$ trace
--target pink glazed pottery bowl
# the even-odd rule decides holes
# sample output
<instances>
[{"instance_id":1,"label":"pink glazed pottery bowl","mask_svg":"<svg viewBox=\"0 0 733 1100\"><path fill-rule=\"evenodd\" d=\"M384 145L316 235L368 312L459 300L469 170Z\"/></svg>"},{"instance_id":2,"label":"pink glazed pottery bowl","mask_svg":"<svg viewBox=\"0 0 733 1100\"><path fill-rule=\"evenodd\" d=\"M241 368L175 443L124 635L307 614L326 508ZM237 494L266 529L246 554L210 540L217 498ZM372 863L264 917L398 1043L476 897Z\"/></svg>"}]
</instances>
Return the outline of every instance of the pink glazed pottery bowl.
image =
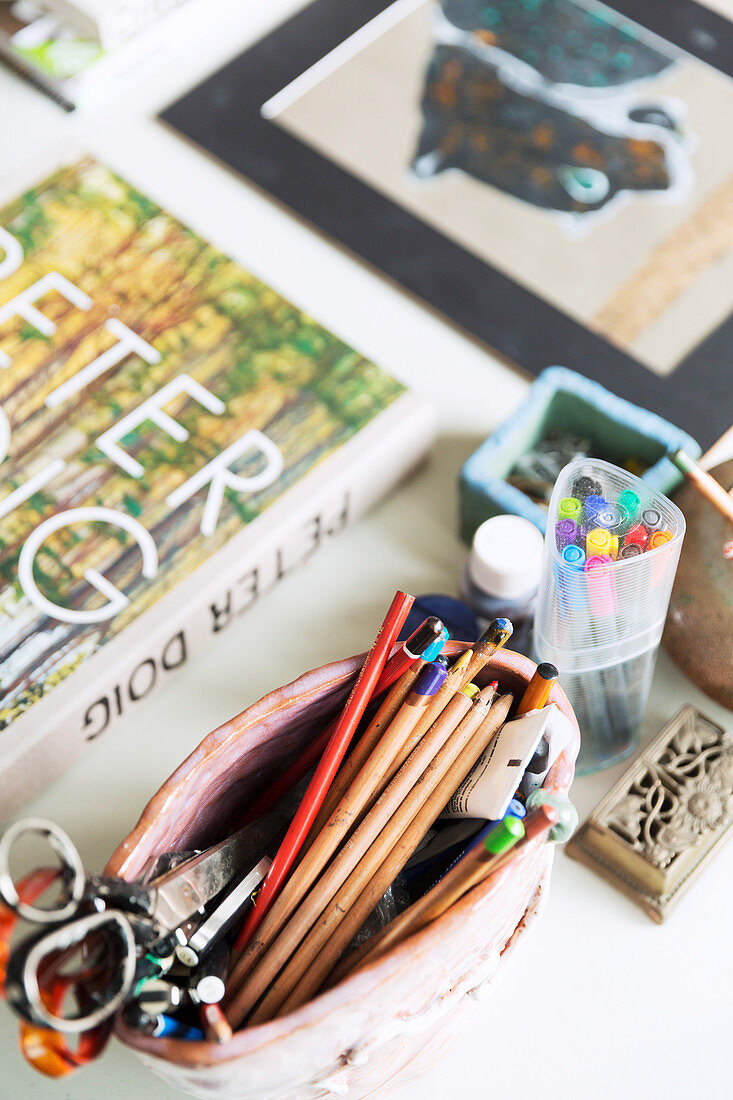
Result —
<instances>
[{"instance_id":1,"label":"pink glazed pottery bowl","mask_svg":"<svg viewBox=\"0 0 733 1100\"><path fill-rule=\"evenodd\" d=\"M546 895L553 856L553 845L535 842L524 848L512 865L471 890L443 916L375 962L288 1015L236 1033L228 1044L149 1037L118 1020L115 1034L159 1077L190 1096L228 1100L309 1100L346 1095L352 1100L387 1095L392 1088L426 1071L462 1031L505 960L538 913ZM200 848L221 839L268 776L303 744L343 702L364 659L363 654L313 670L268 695L207 736L150 801L135 828L113 854L106 870L131 881L139 876L148 859L165 851ZM520 694L536 667L530 660L510 651L499 651L477 679L481 685L498 678L501 690ZM580 732L559 758L544 783L546 788L566 795L572 781ZM578 726L563 692L556 686L550 699ZM465 646L449 642L448 654L460 652Z\"/></svg>"}]
</instances>

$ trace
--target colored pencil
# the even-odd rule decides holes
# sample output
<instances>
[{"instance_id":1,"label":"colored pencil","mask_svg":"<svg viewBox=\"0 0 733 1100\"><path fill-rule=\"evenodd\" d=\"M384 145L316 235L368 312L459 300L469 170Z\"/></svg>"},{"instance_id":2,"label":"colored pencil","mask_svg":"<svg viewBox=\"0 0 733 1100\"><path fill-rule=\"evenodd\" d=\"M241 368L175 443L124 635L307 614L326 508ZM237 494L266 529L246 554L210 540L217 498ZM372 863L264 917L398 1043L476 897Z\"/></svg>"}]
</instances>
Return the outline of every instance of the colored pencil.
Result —
<instances>
[{"instance_id":1,"label":"colored pencil","mask_svg":"<svg viewBox=\"0 0 733 1100\"><path fill-rule=\"evenodd\" d=\"M296 871L288 885L288 896L282 900L233 971L226 1000L226 1014L232 1026L237 1027L265 992L323 911L370 848L380 851L404 830L422 799L429 797L435 776L453 745L460 744L470 723L461 729L467 712L486 710L486 695L479 706L474 706L467 688L456 694L359 826L347 845L343 846L308 894L301 889L302 881L311 881ZM258 964L251 970L253 961ZM252 971L241 981L248 970Z\"/></svg>"},{"instance_id":2,"label":"colored pencil","mask_svg":"<svg viewBox=\"0 0 733 1100\"><path fill-rule=\"evenodd\" d=\"M667 456L709 502L729 521L733 524L733 499L723 486L697 464L684 450L679 450Z\"/></svg>"},{"instance_id":3,"label":"colored pencil","mask_svg":"<svg viewBox=\"0 0 733 1100\"><path fill-rule=\"evenodd\" d=\"M376 961L392 948L420 930L444 913L475 885L497 872L517 858L520 850L537 837L544 836L558 820L558 811L548 805L544 805L529 813L523 824L523 836L517 835L516 842L500 853L494 855L482 842L470 849L439 881L436 885L390 923L379 933L369 939L358 952L354 952L344 960L344 970L339 972L338 980L357 968Z\"/></svg>"},{"instance_id":4,"label":"colored pencil","mask_svg":"<svg viewBox=\"0 0 733 1100\"><path fill-rule=\"evenodd\" d=\"M453 740L445 747L443 764L447 764L435 778L429 797L418 806L412 806L408 826L390 847L370 851L330 904L250 1020L253 1025L273 1016L281 1016L304 1003L319 990L359 928L410 857L454 791L471 769L505 720L513 700L509 694L495 702L470 739L456 751Z\"/></svg>"},{"instance_id":5,"label":"colored pencil","mask_svg":"<svg viewBox=\"0 0 733 1100\"><path fill-rule=\"evenodd\" d=\"M552 663L544 662L538 665L521 698L515 714L519 716L533 710L543 708L546 704L558 678L558 670Z\"/></svg>"},{"instance_id":6,"label":"colored pencil","mask_svg":"<svg viewBox=\"0 0 733 1100\"><path fill-rule=\"evenodd\" d=\"M391 649L415 599L404 592L398 591L395 596L341 714L333 733L263 883L257 899L235 941L234 949L240 953L259 927L274 901L296 859L310 827L320 808L379 679Z\"/></svg>"}]
</instances>

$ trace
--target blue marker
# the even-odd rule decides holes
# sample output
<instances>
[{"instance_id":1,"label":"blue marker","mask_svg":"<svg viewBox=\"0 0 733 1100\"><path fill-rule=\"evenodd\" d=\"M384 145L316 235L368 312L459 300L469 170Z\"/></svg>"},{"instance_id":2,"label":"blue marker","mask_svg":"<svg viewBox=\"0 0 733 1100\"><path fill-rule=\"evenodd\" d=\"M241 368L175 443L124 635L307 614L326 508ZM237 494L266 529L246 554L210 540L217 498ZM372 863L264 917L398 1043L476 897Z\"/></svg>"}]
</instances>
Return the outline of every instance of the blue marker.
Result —
<instances>
[{"instance_id":1,"label":"blue marker","mask_svg":"<svg viewBox=\"0 0 733 1100\"><path fill-rule=\"evenodd\" d=\"M187 1040L203 1041L205 1037L202 1029L185 1024L170 1016L162 1014L154 1018L155 1025L151 1033L155 1037L170 1037Z\"/></svg>"},{"instance_id":2,"label":"blue marker","mask_svg":"<svg viewBox=\"0 0 733 1100\"><path fill-rule=\"evenodd\" d=\"M443 647L451 635L445 626L439 637L435 639L422 654L422 660L428 663L433 662L439 655Z\"/></svg>"},{"instance_id":3,"label":"blue marker","mask_svg":"<svg viewBox=\"0 0 733 1100\"><path fill-rule=\"evenodd\" d=\"M586 595L586 584L584 576L584 568L586 560L586 555L584 549L576 544L565 546L560 555L561 564L556 565L555 571L559 595L562 602L563 610L570 611L584 608L587 602Z\"/></svg>"}]
</instances>

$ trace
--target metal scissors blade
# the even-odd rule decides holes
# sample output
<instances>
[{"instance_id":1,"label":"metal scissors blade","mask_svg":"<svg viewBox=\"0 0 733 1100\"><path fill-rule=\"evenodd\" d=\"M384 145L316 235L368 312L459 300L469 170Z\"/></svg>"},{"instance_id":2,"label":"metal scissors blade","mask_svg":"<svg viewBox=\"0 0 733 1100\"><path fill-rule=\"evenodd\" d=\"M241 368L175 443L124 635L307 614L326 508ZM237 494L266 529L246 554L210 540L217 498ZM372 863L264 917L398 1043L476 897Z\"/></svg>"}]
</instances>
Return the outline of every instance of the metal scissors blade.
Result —
<instances>
[{"instance_id":1,"label":"metal scissors blade","mask_svg":"<svg viewBox=\"0 0 733 1100\"><path fill-rule=\"evenodd\" d=\"M269 821L251 823L225 840L166 872L146 885L152 900L152 916L163 929L172 931L229 886L253 860L259 861L265 846L282 831L287 820L280 815L272 815Z\"/></svg>"}]
</instances>

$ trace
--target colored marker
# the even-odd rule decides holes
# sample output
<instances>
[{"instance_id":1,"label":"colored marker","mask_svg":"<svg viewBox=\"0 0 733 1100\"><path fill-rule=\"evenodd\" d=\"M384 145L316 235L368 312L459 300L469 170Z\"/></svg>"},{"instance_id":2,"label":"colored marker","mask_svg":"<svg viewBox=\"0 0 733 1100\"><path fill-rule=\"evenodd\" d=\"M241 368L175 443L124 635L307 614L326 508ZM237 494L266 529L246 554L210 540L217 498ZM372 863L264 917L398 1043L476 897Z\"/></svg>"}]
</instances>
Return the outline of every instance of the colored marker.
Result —
<instances>
[{"instance_id":1,"label":"colored marker","mask_svg":"<svg viewBox=\"0 0 733 1100\"><path fill-rule=\"evenodd\" d=\"M558 551L562 551L566 545L577 543L578 534L578 525L576 521L572 519L566 518L558 521L555 526L555 531L556 543Z\"/></svg>"},{"instance_id":2,"label":"colored marker","mask_svg":"<svg viewBox=\"0 0 733 1100\"><path fill-rule=\"evenodd\" d=\"M640 499L636 493L629 489L623 491L619 494L618 503L620 508L624 509L627 515L627 521L630 526L637 522L640 508Z\"/></svg>"},{"instance_id":3,"label":"colored marker","mask_svg":"<svg viewBox=\"0 0 733 1100\"><path fill-rule=\"evenodd\" d=\"M662 525L664 521L661 512L655 508L649 508L642 511L641 518L641 522L650 534L654 532L662 529Z\"/></svg>"},{"instance_id":4,"label":"colored marker","mask_svg":"<svg viewBox=\"0 0 733 1100\"><path fill-rule=\"evenodd\" d=\"M733 560L733 539L724 545L723 550L723 557L728 560Z\"/></svg>"},{"instance_id":5,"label":"colored marker","mask_svg":"<svg viewBox=\"0 0 733 1100\"><path fill-rule=\"evenodd\" d=\"M567 545L561 553L561 558L564 568L560 567L556 570L557 582L562 597L563 605L566 610L580 609L586 606L585 584L583 576L586 554L580 545Z\"/></svg>"},{"instance_id":6,"label":"colored marker","mask_svg":"<svg viewBox=\"0 0 733 1100\"><path fill-rule=\"evenodd\" d=\"M572 487L572 492L574 497L578 498L581 502L586 500L588 496L600 495L602 491L600 482L588 476L580 476L574 480Z\"/></svg>"},{"instance_id":7,"label":"colored marker","mask_svg":"<svg viewBox=\"0 0 733 1100\"><path fill-rule=\"evenodd\" d=\"M594 615L599 617L614 614L616 610L616 597L614 580L612 572L608 567L614 563L609 555L603 554L588 557L584 567L587 578L588 592L591 609Z\"/></svg>"},{"instance_id":8,"label":"colored marker","mask_svg":"<svg viewBox=\"0 0 733 1100\"><path fill-rule=\"evenodd\" d=\"M427 663L431 663L437 659L443 647L448 640L450 636L448 629L445 626L440 636L436 638L434 642L426 648L422 655L422 660Z\"/></svg>"},{"instance_id":9,"label":"colored marker","mask_svg":"<svg viewBox=\"0 0 733 1100\"><path fill-rule=\"evenodd\" d=\"M637 543L632 542L621 547L618 553L619 560L627 560L638 556L643 553L642 547Z\"/></svg>"},{"instance_id":10,"label":"colored marker","mask_svg":"<svg viewBox=\"0 0 733 1100\"><path fill-rule=\"evenodd\" d=\"M569 497L561 500L558 505L558 520L569 519L579 521L582 514L582 503L577 497Z\"/></svg>"},{"instance_id":11,"label":"colored marker","mask_svg":"<svg viewBox=\"0 0 733 1100\"><path fill-rule=\"evenodd\" d=\"M563 561L577 569L582 570L585 564L586 556L585 552L579 545L570 545L565 547L561 555Z\"/></svg>"},{"instance_id":12,"label":"colored marker","mask_svg":"<svg viewBox=\"0 0 733 1100\"><path fill-rule=\"evenodd\" d=\"M588 556L596 556L606 554L615 560L618 555L618 535L612 535L605 527L596 527L588 532L586 539L586 549Z\"/></svg>"},{"instance_id":13,"label":"colored marker","mask_svg":"<svg viewBox=\"0 0 733 1100\"><path fill-rule=\"evenodd\" d=\"M671 531L664 529L662 530L654 531L650 536L647 549L652 550L669 542L674 537Z\"/></svg>"},{"instance_id":14,"label":"colored marker","mask_svg":"<svg viewBox=\"0 0 733 1100\"><path fill-rule=\"evenodd\" d=\"M624 537L624 547L634 543L639 546L641 550L645 550L649 539L649 533L645 527L639 522L629 530Z\"/></svg>"},{"instance_id":15,"label":"colored marker","mask_svg":"<svg viewBox=\"0 0 733 1100\"><path fill-rule=\"evenodd\" d=\"M583 514L589 526L593 527L598 526L600 521L599 517L604 517L608 515L610 507L608 500L604 497L596 494L592 494L587 497L583 506Z\"/></svg>"}]
</instances>

